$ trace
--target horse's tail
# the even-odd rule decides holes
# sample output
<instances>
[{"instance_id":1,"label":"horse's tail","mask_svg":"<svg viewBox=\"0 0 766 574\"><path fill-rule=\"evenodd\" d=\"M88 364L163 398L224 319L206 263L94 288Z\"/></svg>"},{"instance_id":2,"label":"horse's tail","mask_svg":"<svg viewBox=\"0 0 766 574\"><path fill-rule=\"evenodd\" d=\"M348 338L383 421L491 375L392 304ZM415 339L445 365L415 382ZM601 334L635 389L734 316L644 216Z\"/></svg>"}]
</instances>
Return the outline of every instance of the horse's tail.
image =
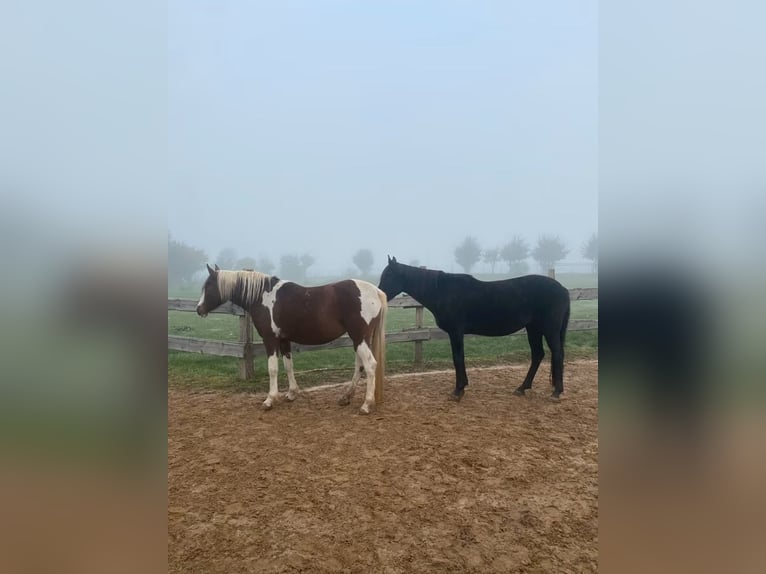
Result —
<instances>
[{"instance_id":1,"label":"horse's tail","mask_svg":"<svg viewBox=\"0 0 766 574\"><path fill-rule=\"evenodd\" d=\"M567 303L567 308L564 315L562 324L560 332L560 340L562 351L563 352L565 343L566 333L567 332L570 315L570 302Z\"/></svg>"},{"instance_id":2,"label":"horse's tail","mask_svg":"<svg viewBox=\"0 0 766 574\"><path fill-rule=\"evenodd\" d=\"M570 316L571 305L569 301L567 301L567 307L564 313L559 335L561 348L562 364L562 375L563 373L563 361L566 335ZM551 368L550 375L550 381L552 386L555 384L553 378L553 368Z\"/></svg>"},{"instance_id":3,"label":"horse's tail","mask_svg":"<svg viewBox=\"0 0 766 574\"><path fill-rule=\"evenodd\" d=\"M378 323L372 335L372 351L377 363L375 377L375 403L380 404L383 399L383 386L385 371L385 356L386 346L385 335L387 306L387 297L385 293L379 290L378 294L381 304L381 308L378 317Z\"/></svg>"}]
</instances>

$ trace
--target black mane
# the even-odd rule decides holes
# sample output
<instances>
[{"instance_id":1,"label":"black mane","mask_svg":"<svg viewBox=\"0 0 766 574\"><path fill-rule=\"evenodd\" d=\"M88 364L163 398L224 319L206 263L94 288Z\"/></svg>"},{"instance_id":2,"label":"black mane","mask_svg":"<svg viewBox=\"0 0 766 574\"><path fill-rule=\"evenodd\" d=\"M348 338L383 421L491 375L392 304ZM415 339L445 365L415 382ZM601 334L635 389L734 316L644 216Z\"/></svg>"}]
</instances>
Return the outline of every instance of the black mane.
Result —
<instances>
[{"instance_id":1,"label":"black mane","mask_svg":"<svg viewBox=\"0 0 766 574\"><path fill-rule=\"evenodd\" d=\"M436 270L424 269L407 265L401 264L399 272L414 286L412 291L420 291L424 290L429 291L438 289L439 281L441 276L447 275L444 271Z\"/></svg>"}]
</instances>

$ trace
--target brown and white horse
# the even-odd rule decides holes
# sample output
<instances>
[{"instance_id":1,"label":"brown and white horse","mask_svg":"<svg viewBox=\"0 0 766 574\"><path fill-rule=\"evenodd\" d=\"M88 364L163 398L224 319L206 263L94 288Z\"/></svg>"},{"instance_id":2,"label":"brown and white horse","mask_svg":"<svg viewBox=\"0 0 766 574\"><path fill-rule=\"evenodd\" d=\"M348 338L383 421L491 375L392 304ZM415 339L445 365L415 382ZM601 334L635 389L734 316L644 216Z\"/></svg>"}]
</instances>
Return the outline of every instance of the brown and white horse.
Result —
<instances>
[{"instance_id":1,"label":"brown and white horse","mask_svg":"<svg viewBox=\"0 0 766 574\"><path fill-rule=\"evenodd\" d=\"M248 311L267 351L270 388L268 396L263 403L264 409L270 409L278 396L278 353L282 355L290 387L285 397L292 402L300 391L294 376L291 354L291 343L310 345L325 344L338 338L347 332L353 343L356 358L353 379L338 402L342 405L349 404L360 376L360 366L364 367L367 378L365 399L360 412L367 415L375 402L375 384L382 385L385 366L385 317L387 309L387 295L371 283L351 279L314 287L306 287L259 272L247 270L235 271L214 269L207 265L209 275L203 286L201 296L196 308L199 315L203 317L223 303L230 301Z\"/></svg>"}]
</instances>

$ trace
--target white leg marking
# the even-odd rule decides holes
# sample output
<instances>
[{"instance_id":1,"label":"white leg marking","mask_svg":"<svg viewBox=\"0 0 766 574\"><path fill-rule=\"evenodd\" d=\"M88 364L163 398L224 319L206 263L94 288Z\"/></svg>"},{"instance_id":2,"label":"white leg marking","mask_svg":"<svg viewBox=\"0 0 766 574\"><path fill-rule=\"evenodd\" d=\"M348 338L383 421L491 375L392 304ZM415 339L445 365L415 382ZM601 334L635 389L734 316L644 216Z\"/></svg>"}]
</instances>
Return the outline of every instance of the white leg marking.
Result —
<instances>
[{"instance_id":1,"label":"white leg marking","mask_svg":"<svg viewBox=\"0 0 766 574\"><path fill-rule=\"evenodd\" d=\"M287 282L284 281L280 281L272 288L271 292L263 293L262 298L262 303L267 309L269 313L272 330L275 336L279 337L280 333L280 328L276 325L274 317L274 307L276 303L277 293L280 288Z\"/></svg>"},{"instance_id":2,"label":"white leg marking","mask_svg":"<svg viewBox=\"0 0 766 574\"><path fill-rule=\"evenodd\" d=\"M360 410L362 414L369 414L371 407L374 403L375 373L377 362L367 343L363 341L357 349L357 354L364 366L367 378L365 400Z\"/></svg>"},{"instance_id":3,"label":"white leg marking","mask_svg":"<svg viewBox=\"0 0 766 574\"><path fill-rule=\"evenodd\" d=\"M287 400L291 401L295 400L300 392L300 389L295 378L293 368L293 363L291 357L283 356L283 362L287 375L289 384L289 388L288 392L286 396Z\"/></svg>"},{"instance_id":4,"label":"white leg marking","mask_svg":"<svg viewBox=\"0 0 766 574\"><path fill-rule=\"evenodd\" d=\"M378 293L378 288L370 283L358 280L353 280L356 284L360 292L361 310L361 316L369 326L372 319L379 315L381 308L381 302Z\"/></svg>"},{"instance_id":5,"label":"white leg marking","mask_svg":"<svg viewBox=\"0 0 766 574\"><path fill-rule=\"evenodd\" d=\"M271 408L278 395L278 357L276 353L268 357L269 385L269 393L267 398L263 403L263 408L267 410Z\"/></svg>"},{"instance_id":6,"label":"white leg marking","mask_svg":"<svg viewBox=\"0 0 766 574\"><path fill-rule=\"evenodd\" d=\"M360 377L360 368L362 364L357 353L355 355L355 361L354 372L352 378L352 380L341 397L338 402L339 405L344 406L349 404L355 393L355 389Z\"/></svg>"}]
</instances>

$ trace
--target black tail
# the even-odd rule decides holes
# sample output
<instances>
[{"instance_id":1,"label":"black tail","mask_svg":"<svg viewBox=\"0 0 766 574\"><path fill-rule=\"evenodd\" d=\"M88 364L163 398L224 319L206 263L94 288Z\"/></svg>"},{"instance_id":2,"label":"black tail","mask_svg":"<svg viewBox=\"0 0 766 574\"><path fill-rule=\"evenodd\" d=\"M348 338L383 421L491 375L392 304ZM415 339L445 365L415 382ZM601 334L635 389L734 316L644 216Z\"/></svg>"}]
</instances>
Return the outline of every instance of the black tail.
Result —
<instances>
[{"instance_id":1,"label":"black tail","mask_svg":"<svg viewBox=\"0 0 766 574\"><path fill-rule=\"evenodd\" d=\"M563 352L565 343L566 333L567 332L570 315L570 305L568 304L564 317L560 333L560 339L562 350L562 354Z\"/></svg>"},{"instance_id":2,"label":"black tail","mask_svg":"<svg viewBox=\"0 0 766 574\"><path fill-rule=\"evenodd\" d=\"M566 334L568 327L569 320L570 316L570 311L571 307L568 301L568 304L564 314L562 323L560 329L560 333L559 333L561 349L562 363L565 356L565 352L564 351ZM555 386L553 378L553 365L551 365L551 369L549 377L551 385ZM563 364L562 367L563 370Z\"/></svg>"}]
</instances>

